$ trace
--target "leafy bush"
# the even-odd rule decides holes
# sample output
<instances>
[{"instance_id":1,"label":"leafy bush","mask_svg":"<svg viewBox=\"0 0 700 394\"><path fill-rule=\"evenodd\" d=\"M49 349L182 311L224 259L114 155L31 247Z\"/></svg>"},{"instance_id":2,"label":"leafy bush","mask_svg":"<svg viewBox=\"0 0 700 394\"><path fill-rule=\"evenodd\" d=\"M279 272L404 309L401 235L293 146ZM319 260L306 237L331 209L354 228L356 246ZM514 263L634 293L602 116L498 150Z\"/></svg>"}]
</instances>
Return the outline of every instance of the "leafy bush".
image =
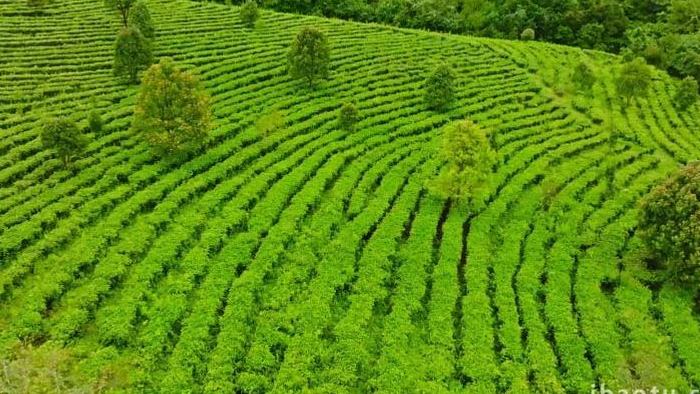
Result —
<instances>
[{"instance_id":1,"label":"leafy bush","mask_svg":"<svg viewBox=\"0 0 700 394\"><path fill-rule=\"evenodd\" d=\"M90 131L94 133L98 133L102 131L103 127L103 121L99 112L95 109L92 109L88 115L88 127Z\"/></svg>"},{"instance_id":2,"label":"leafy bush","mask_svg":"<svg viewBox=\"0 0 700 394\"><path fill-rule=\"evenodd\" d=\"M700 277L700 162L695 162L686 166L674 174L667 180L653 189L641 202L639 222L640 234L646 245L651 257L662 264L666 268L668 276L677 282L691 284L697 287Z\"/></svg>"},{"instance_id":3,"label":"leafy bush","mask_svg":"<svg viewBox=\"0 0 700 394\"><path fill-rule=\"evenodd\" d=\"M691 106L698 101L699 97L698 87L698 83L693 77L689 76L681 81L678 85L676 93L674 96L674 102L679 109L683 110L687 110Z\"/></svg>"},{"instance_id":4,"label":"leafy bush","mask_svg":"<svg viewBox=\"0 0 700 394\"><path fill-rule=\"evenodd\" d=\"M341 128L345 130L350 130L354 129L355 125L359 119L359 112L357 107L355 104L346 102L341 107L339 111L339 117L338 121Z\"/></svg>"},{"instance_id":5,"label":"leafy bush","mask_svg":"<svg viewBox=\"0 0 700 394\"><path fill-rule=\"evenodd\" d=\"M248 0L241 6L240 11L240 17L241 21L246 27L253 28L255 24L259 17L259 12L257 4L254 0Z\"/></svg>"},{"instance_id":6,"label":"leafy bush","mask_svg":"<svg viewBox=\"0 0 700 394\"><path fill-rule=\"evenodd\" d=\"M487 133L471 121L465 120L447 125L443 131L440 155L447 164L434 183L432 188L440 195L453 198L469 200L479 193L485 184L488 177L492 172L497 160L497 156L490 143Z\"/></svg>"},{"instance_id":7,"label":"leafy bush","mask_svg":"<svg viewBox=\"0 0 700 394\"><path fill-rule=\"evenodd\" d=\"M71 159L83 152L87 144L87 140L81 133L75 122L63 117L59 118L52 118L45 121L40 137L44 147L55 150L66 168L70 163Z\"/></svg>"},{"instance_id":8,"label":"leafy bush","mask_svg":"<svg viewBox=\"0 0 700 394\"><path fill-rule=\"evenodd\" d=\"M521 32L520 36L521 40L526 41L531 41L535 39L535 32L534 30L530 28L526 28Z\"/></svg>"},{"instance_id":9,"label":"leafy bush","mask_svg":"<svg viewBox=\"0 0 700 394\"><path fill-rule=\"evenodd\" d=\"M645 95L647 92L651 83L651 71L642 58L637 58L623 65L619 71L615 81L617 92L626 99L628 105L631 98Z\"/></svg>"},{"instance_id":10,"label":"leafy bush","mask_svg":"<svg viewBox=\"0 0 700 394\"><path fill-rule=\"evenodd\" d=\"M575 67L573 71L572 79L576 87L580 91L590 91L595 83L596 79L595 75L591 67L588 63L583 62L579 62Z\"/></svg>"},{"instance_id":11,"label":"leafy bush","mask_svg":"<svg viewBox=\"0 0 700 394\"><path fill-rule=\"evenodd\" d=\"M143 134L150 144L162 153L173 153L194 147L204 140L211 126L210 97L204 90L195 76L188 72L179 70L171 59L165 58L158 63L152 66L144 73L143 83L137 99L132 126L135 132Z\"/></svg>"},{"instance_id":12,"label":"leafy bush","mask_svg":"<svg viewBox=\"0 0 700 394\"><path fill-rule=\"evenodd\" d=\"M312 88L317 78L327 78L329 73L328 68L330 60L330 51L325 33L314 27L304 27L297 35L288 54L288 68L290 75L294 78L301 78L306 79Z\"/></svg>"},{"instance_id":13,"label":"leafy bush","mask_svg":"<svg viewBox=\"0 0 700 394\"><path fill-rule=\"evenodd\" d=\"M153 60L150 43L145 38L138 28L128 27L121 30L117 37L115 48L115 53L113 69L115 76L122 77L126 79L129 83L138 83L138 72L146 68L151 64Z\"/></svg>"},{"instance_id":14,"label":"leafy bush","mask_svg":"<svg viewBox=\"0 0 700 394\"><path fill-rule=\"evenodd\" d=\"M153 25L152 19L146 3L144 0L138 0L133 6L129 14L128 25L135 28L138 28L144 37L148 39L153 39L155 36L155 29Z\"/></svg>"},{"instance_id":15,"label":"leafy bush","mask_svg":"<svg viewBox=\"0 0 700 394\"><path fill-rule=\"evenodd\" d=\"M454 96L454 87L455 77L451 68L446 64L443 63L438 65L431 75L427 79L425 83L425 102L430 109L437 110L445 110L453 100Z\"/></svg>"}]
</instances>

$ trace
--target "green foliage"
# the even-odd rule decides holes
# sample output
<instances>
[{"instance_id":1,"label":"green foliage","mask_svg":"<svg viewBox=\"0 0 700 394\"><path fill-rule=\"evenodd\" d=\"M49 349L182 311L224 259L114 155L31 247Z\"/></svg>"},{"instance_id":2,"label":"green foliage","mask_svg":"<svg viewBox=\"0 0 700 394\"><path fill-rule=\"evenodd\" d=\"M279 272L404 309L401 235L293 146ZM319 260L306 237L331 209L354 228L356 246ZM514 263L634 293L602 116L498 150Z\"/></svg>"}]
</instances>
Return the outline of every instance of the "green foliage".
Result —
<instances>
[{"instance_id":1,"label":"green foliage","mask_svg":"<svg viewBox=\"0 0 700 394\"><path fill-rule=\"evenodd\" d=\"M339 125L342 129L347 130L353 130L356 124L359 120L359 111L357 107L354 103L344 102L339 111L338 120Z\"/></svg>"},{"instance_id":2,"label":"green foliage","mask_svg":"<svg viewBox=\"0 0 700 394\"><path fill-rule=\"evenodd\" d=\"M442 196L465 200L469 201L479 194L482 190L497 161L497 156L490 143L487 133L471 121L466 120L452 123L446 126L443 131L440 157L448 163L433 184L434 190Z\"/></svg>"},{"instance_id":3,"label":"green foliage","mask_svg":"<svg viewBox=\"0 0 700 394\"><path fill-rule=\"evenodd\" d=\"M147 68L153 61L151 46L149 42L137 28L129 27L121 30L118 35L115 45L115 54L113 68L114 75L123 78L129 83L138 83L138 72Z\"/></svg>"},{"instance_id":4,"label":"green foliage","mask_svg":"<svg viewBox=\"0 0 700 394\"><path fill-rule=\"evenodd\" d=\"M527 28L522 31L520 35L520 39L524 41L531 41L535 39L535 31L531 28Z\"/></svg>"},{"instance_id":5,"label":"green foliage","mask_svg":"<svg viewBox=\"0 0 700 394\"><path fill-rule=\"evenodd\" d=\"M700 33L696 34L678 37L671 45L671 53L669 61L670 67L670 71L680 76L691 76L697 80L700 80Z\"/></svg>"},{"instance_id":6,"label":"green foliage","mask_svg":"<svg viewBox=\"0 0 700 394\"><path fill-rule=\"evenodd\" d=\"M281 111L275 109L269 113L262 116L257 120L255 126L261 136L266 137L285 126L286 122L284 115Z\"/></svg>"},{"instance_id":7,"label":"green foliage","mask_svg":"<svg viewBox=\"0 0 700 394\"><path fill-rule=\"evenodd\" d=\"M297 35L292 44L288 56L288 68L290 75L294 78L301 78L306 79L312 88L317 78L327 78L329 73L328 69L330 61L330 51L325 33L314 27L304 27Z\"/></svg>"},{"instance_id":8,"label":"green foliage","mask_svg":"<svg viewBox=\"0 0 700 394\"><path fill-rule=\"evenodd\" d=\"M120 13L122 23L124 27L128 26L129 19L129 15L131 8L136 1L137 0L104 0L105 6L113 10L115 10Z\"/></svg>"},{"instance_id":9,"label":"green foliage","mask_svg":"<svg viewBox=\"0 0 700 394\"><path fill-rule=\"evenodd\" d=\"M672 0L671 3L669 17L669 21L675 30L681 33L695 33L700 31L700 0Z\"/></svg>"},{"instance_id":10,"label":"green foliage","mask_svg":"<svg viewBox=\"0 0 700 394\"><path fill-rule=\"evenodd\" d=\"M596 78L592 68L588 63L582 61L577 64L573 70L572 79L577 89L577 90L587 92L591 90L596 81Z\"/></svg>"},{"instance_id":11,"label":"green foliage","mask_svg":"<svg viewBox=\"0 0 700 394\"><path fill-rule=\"evenodd\" d=\"M87 145L87 140L82 134L76 124L76 123L66 118L52 118L45 121L41 133L41 140L44 147L50 149L54 149L66 168L69 165L71 160L82 153Z\"/></svg>"},{"instance_id":12,"label":"green foliage","mask_svg":"<svg viewBox=\"0 0 700 394\"><path fill-rule=\"evenodd\" d=\"M104 123L100 114L98 110L92 109L88 115L88 127L91 132L95 133L99 133L102 131Z\"/></svg>"},{"instance_id":13,"label":"green foliage","mask_svg":"<svg viewBox=\"0 0 700 394\"><path fill-rule=\"evenodd\" d=\"M443 111L451 104L454 99L455 90L454 86L455 82L455 76L451 68L446 63L440 63L426 80L424 88L425 89L424 98L426 104L430 109L438 111Z\"/></svg>"},{"instance_id":14,"label":"green foliage","mask_svg":"<svg viewBox=\"0 0 700 394\"><path fill-rule=\"evenodd\" d=\"M652 75L650 69L642 58L636 58L633 60L625 64L620 68L616 77L615 82L618 94L624 97L629 105L630 98L637 97L646 95L650 86Z\"/></svg>"},{"instance_id":15,"label":"green foliage","mask_svg":"<svg viewBox=\"0 0 700 394\"><path fill-rule=\"evenodd\" d=\"M150 13L145 0L138 0L133 6L129 14L128 25L131 27L137 28L146 39L153 39L155 36L155 30Z\"/></svg>"},{"instance_id":16,"label":"green foliage","mask_svg":"<svg viewBox=\"0 0 700 394\"><path fill-rule=\"evenodd\" d=\"M677 86L677 90L674 96L674 102L678 108L682 110L686 110L690 107L697 102L700 97L698 83L693 77L689 76L680 81Z\"/></svg>"},{"instance_id":17,"label":"green foliage","mask_svg":"<svg viewBox=\"0 0 700 394\"><path fill-rule=\"evenodd\" d=\"M668 275L671 279L697 287L700 280L700 197L700 162L695 162L686 166L675 173L667 180L653 189L641 202L639 224L640 234L646 245L651 257L663 263Z\"/></svg>"},{"instance_id":18,"label":"green foliage","mask_svg":"<svg viewBox=\"0 0 700 394\"><path fill-rule=\"evenodd\" d=\"M249 28L254 28L257 21L259 17L259 12L257 2L254 0L248 0L240 7L240 18L243 25Z\"/></svg>"},{"instance_id":19,"label":"green foliage","mask_svg":"<svg viewBox=\"0 0 700 394\"><path fill-rule=\"evenodd\" d=\"M27 5L31 7L40 8L41 8L47 5L49 1L50 0L27 0Z\"/></svg>"},{"instance_id":20,"label":"green foliage","mask_svg":"<svg viewBox=\"0 0 700 394\"><path fill-rule=\"evenodd\" d=\"M210 98L194 75L189 72L178 69L170 58L163 58L159 63L152 66L144 73L143 82L137 100L132 127L135 132L144 136L147 141L161 153L169 154L189 149L201 144L206 137L211 126Z\"/></svg>"}]
</instances>

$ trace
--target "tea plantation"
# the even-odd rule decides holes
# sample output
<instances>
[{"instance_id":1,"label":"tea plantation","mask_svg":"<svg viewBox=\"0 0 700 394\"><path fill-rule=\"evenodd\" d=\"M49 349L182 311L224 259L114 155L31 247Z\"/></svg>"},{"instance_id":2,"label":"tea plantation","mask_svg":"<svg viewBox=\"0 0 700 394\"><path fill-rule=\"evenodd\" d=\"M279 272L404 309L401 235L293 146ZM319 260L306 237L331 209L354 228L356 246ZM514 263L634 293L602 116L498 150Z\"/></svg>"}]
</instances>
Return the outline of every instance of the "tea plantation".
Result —
<instances>
[{"instance_id":1,"label":"tea plantation","mask_svg":"<svg viewBox=\"0 0 700 394\"><path fill-rule=\"evenodd\" d=\"M631 388L669 387L685 393L700 385L700 322L693 293L682 288L654 281L637 232L638 201L678 166L700 158L700 105L681 111L674 108L675 81L656 69L649 93L628 102L616 93L614 77L623 59L603 53L535 42L514 42L418 31L265 11L254 29L242 26L237 7L180 0L148 0L156 31L154 56L167 57L199 76L212 98L213 128L199 153L172 159L159 159L130 127L139 85L126 86L112 75L114 40L121 21L99 1L57 0L38 11L23 1L0 0L0 358L11 359L18 348L62 348L71 382L94 391L231 393L286 392L352 393L367 392L579 393L596 387ZM489 131L499 161L482 201L471 205L437 196L427 186L445 163L436 153L443 125L467 118ZM312 89L288 76L286 56L295 34L306 25L325 31L331 50L330 77ZM86 151L69 168L39 140L42 118L58 115L74 118L82 128L92 107L102 113L105 131L91 134ZM445 112L430 111L423 102L423 82L431 70L442 61L451 65L456 77L455 100ZM570 75L581 61L591 64L597 81L589 93L576 92ZM338 128L338 111L344 102L355 102L360 119L352 132ZM273 111L283 114L284 126L264 136L254 127L260 117Z\"/></svg>"}]
</instances>

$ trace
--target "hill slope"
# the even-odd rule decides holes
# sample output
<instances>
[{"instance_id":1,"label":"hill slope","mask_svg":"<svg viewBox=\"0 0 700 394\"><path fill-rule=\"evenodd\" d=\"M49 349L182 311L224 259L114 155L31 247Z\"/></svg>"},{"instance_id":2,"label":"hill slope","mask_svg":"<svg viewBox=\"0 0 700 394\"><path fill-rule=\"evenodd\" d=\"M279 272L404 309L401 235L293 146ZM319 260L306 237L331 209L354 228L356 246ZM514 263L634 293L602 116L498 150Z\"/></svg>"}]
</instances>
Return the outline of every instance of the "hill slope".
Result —
<instances>
[{"instance_id":1,"label":"hill slope","mask_svg":"<svg viewBox=\"0 0 700 394\"><path fill-rule=\"evenodd\" d=\"M635 232L637 200L677 165L697 158L700 151L700 116L697 106L687 113L677 113L670 103L674 88L667 76L657 73L652 94L626 108L611 84L616 57L563 47L451 36L266 12L257 30L242 29L235 8L183 1L149 1L157 29L156 52L198 72L213 97L216 125L204 154L179 162L159 161L128 128L137 88L117 84L110 71L117 18L103 9L101 1L71 0L55 2L39 15L18 1L0 2L0 71L0 345L5 352L20 338L36 344L63 342L77 359L86 378L95 378L99 369L125 371L120 382L139 390L231 392L294 391L306 388L325 392L366 391L581 392L600 382L609 387L663 387L681 389L700 384L700 327L691 294L650 283ZM466 117L493 131L501 162L492 180L487 204L476 212L430 195L423 186L442 166L434 151L443 124ZM38 130L43 114L71 114L82 120L95 98L110 131L95 138L73 172L62 170L58 159L39 145ZM297 29L312 23L327 32L332 48L331 78L313 92L285 75L286 50ZM424 110L421 86L427 72L440 60L448 60L459 76L458 101L446 114ZM592 97L572 99L567 87L570 69L582 58L594 64L599 81ZM252 125L274 107L286 114L287 128L262 138ZM355 133L336 129L337 110L344 101L356 101L362 117ZM622 140L610 145L606 123L622 131Z\"/></svg>"}]
</instances>

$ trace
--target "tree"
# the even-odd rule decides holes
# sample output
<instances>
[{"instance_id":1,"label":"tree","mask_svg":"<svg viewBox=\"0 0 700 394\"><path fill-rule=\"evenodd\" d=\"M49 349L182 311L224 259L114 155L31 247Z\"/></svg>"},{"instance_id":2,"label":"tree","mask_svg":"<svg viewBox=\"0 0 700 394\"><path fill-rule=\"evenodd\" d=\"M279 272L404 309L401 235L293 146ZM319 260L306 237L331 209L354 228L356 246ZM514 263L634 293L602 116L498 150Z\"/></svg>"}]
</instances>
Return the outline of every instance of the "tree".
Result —
<instances>
[{"instance_id":1,"label":"tree","mask_svg":"<svg viewBox=\"0 0 700 394\"><path fill-rule=\"evenodd\" d=\"M669 21L672 27L681 33L692 33L700 31L700 0L672 0L669 15Z\"/></svg>"},{"instance_id":2,"label":"tree","mask_svg":"<svg viewBox=\"0 0 700 394\"><path fill-rule=\"evenodd\" d=\"M345 102L341 107L339 111L339 117L338 121L339 125L342 129L350 131L354 129L355 125L359 119L359 112L357 106L353 103Z\"/></svg>"},{"instance_id":3,"label":"tree","mask_svg":"<svg viewBox=\"0 0 700 394\"><path fill-rule=\"evenodd\" d=\"M195 147L205 139L211 126L210 98L194 75L186 71L179 70L171 59L165 58L158 63L152 66L144 73L143 82L137 100L132 126L135 132L144 135L147 141L157 150L162 153L174 153Z\"/></svg>"},{"instance_id":4,"label":"tree","mask_svg":"<svg viewBox=\"0 0 700 394\"><path fill-rule=\"evenodd\" d=\"M651 258L661 263L666 270L669 278L681 283L691 283L697 286L700 277L700 162L694 162L679 170L664 182L656 187L646 196L641 200L639 223L640 235L646 246Z\"/></svg>"},{"instance_id":5,"label":"tree","mask_svg":"<svg viewBox=\"0 0 700 394\"><path fill-rule=\"evenodd\" d=\"M68 167L72 158L82 153L87 145L87 140L81 133L75 122L63 117L59 117L46 120L40 135L42 145L46 148L55 150L66 168Z\"/></svg>"},{"instance_id":6,"label":"tree","mask_svg":"<svg viewBox=\"0 0 700 394\"><path fill-rule=\"evenodd\" d=\"M637 58L623 65L619 71L615 81L618 93L625 98L628 106L632 97L645 95L647 92L651 83L652 74L650 69L642 58Z\"/></svg>"},{"instance_id":7,"label":"tree","mask_svg":"<svg viewBox=\"0 0 700 394\"><path fill-rule=\"evenodd\" d=\"M442 63L437 66L431 75L427 79L425 83L425 102L430 109L437 110L445 110L453 100L454 96L454 86L455 77L453 71L447 64Z\"/></svg>"},{"instance_id":8,"label":"tree","mask_svg":"<svg viewBox=\"0 0 700 394\"><path fill-rule=\"evenodd\" d=\"M88 127L90 131L94 133L98 133L102 131L103 127L103 121L99 112L95 108L89 112L88 117Z\"/></svg>"},{"instance_id":9,"label":"tree","mask_svg":"<svg viewBox=\"0 0 700 394\"><path fill-rule=\"evenodd\" d=\"M143 36L148 39L153 39L155 36L155 30L149 10L144 0L138 0L133 6L129 14L128 25L134 28L138 28Z\"/></svg>"},{"instance_id":10,"label":"tree","mask_svg":"<svg viewBox=\"0 0 700 394\"><path fill-rule=\"evenodd\" d=\"M478 194L485 184L497 161L497 156L490 143L489 137L485 131L471 121L465 120L447 125L443 131L440 156L448 163L434 183L434 190L445 197L470 200Z\"/></svg>"},{"instance_id":11,"label":"tree","mask_svg":"<svg viewBox=\"0 0 700 394\"><path fill-rule=\"evenodd\" d=\"M150 43L144 37L138 28L128 27L121 30L117 37L115 48L115 55L113 69L115 76L125 77L129 83L137 83L139 71L147 68L152 62L152 55Z\"/></svg>"},{"instance_id":12,"label":"tree","mask_svg":"<svg viewBox=\"0 0 700 394\"><path fill-rule=\"evenodd\" d=\"M255 24L259 17L259 12L257 4L254 0L248 0L241 6L240 11L240 18L243 25L249 28L254 28Z\"/></svg>"},{"instance_id":13,"label":"tree","mask_svg":"<svg viewBox=\"0 0 700 394\"><path fill-rule=\"evenodd\" d=\"M581 61L575 67L573 71L572 79L574 83L579 91L590 91L594 84L595 84L596 78L591 67L588 63Z\"/></svg>"},{"instance_id":14,"label":"tree","mask_svg":"<svg viewBox=\"0 0 700 394\"><path fill-rule=\"evenodd\" d=\"M520 35L521 40L526 41L531 41L535 39L535 31L531 28L525 28Z\"/></svg>"},{"instance_id":15,"label":"tree","mask_svg":"<svg viewBox=\"0 0 700 394\"><path fill-rule=\"evenodd\" d=\"M130 10L132 6L136 0L105 0L105 5L109 8L118 11L121 17L122 21L124 27L128 27L129 15Z\"/></svg>"},{"instance_id":16,"label":"tree","mask_svg":"<svg viewBox=\"0 0 700 394\"><path fill-rule=\"evenodd\" d=\"M700 97L698 90L698 83L693 77L689 76L681 81L678 85L677 90L674 97L674 101L677 107L682 110L686 110L696 102L697 102Z\"/></svg>"},{"instance_id":17,"label":"tree","mask_svg":"<svg viewBox=\"0 0 700 394\"><path fill-rule=\"evenodd\" d=\"M306 79L312 88L314 85L314 81L318 78L327 78L330 59L330 51L326 37L324 33L314 27L304 27L297 35L288 54L288 67L290 75L294 78L302 78Z\"/></svg>"}]
</instances>

